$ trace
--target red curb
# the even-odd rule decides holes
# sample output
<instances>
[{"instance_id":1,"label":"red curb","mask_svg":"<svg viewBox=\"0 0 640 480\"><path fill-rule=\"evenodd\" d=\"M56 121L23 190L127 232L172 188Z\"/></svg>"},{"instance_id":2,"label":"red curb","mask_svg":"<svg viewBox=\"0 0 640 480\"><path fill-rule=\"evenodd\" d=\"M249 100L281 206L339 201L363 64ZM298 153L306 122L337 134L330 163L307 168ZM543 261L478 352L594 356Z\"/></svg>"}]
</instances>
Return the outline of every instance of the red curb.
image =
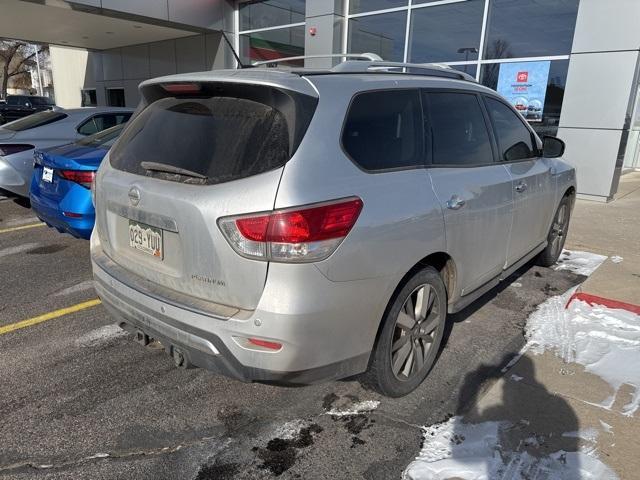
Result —
<instances>
[{"instance_id":1,"label":"red curb","mask_svg":"<svg viewBox=\"0 0 640 480\"><path fill-rule=\"evenodd\" d=\"M583 301L592 306L595 305L601 305L609 308L625 310L635 314L640 315L640 305L632 304L594 295L579 291L576 291L569 299L565 307L567 309L573 300L578 300Z\"/></svg>"}]
</instances>

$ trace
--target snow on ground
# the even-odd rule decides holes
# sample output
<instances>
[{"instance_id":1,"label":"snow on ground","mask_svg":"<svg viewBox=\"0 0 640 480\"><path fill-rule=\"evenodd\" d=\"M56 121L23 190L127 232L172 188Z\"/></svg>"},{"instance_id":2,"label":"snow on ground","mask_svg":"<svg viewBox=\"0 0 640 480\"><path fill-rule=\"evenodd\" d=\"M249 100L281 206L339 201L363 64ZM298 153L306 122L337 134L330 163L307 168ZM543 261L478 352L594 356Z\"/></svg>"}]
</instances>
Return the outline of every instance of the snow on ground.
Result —
<instances>
[{"instance_id":1,"label":"snow on ground","mask_svg":"<svg viewBox=\"0 0 640 480\"><path fill-rule=\"evenodd\" d=\"M553 351L566 362L574 362L583 365L587 371L599 376L611 385L615 393L600 406L609 409L613 406L618 391L622 385L626 384L636 388L631 401L623 407L622 413L631 416L637 411L640 404L640 328L640 316L631 312L599 306L593 306L578 300L572 301L568 309L564 308L570 292L564 295L550 298L533 313L527 322L526 333L529 349L535 353L541 353L546 350Z\"/></svg>"},{"instance_id":2,"label":"snow on ground","mask_svg":"<svg viewBox=\"0 0 640 480\"><path fill-rule=\"evenodd\" d=\"M564 249L557 263L553 268L556 270L568 270L580 275L589 276L609 257L588 252L578 251L571 251Z\"/></svg>"},{"instance_id":3,"label":"snow on ground","mask_svg":"<svg viewBox=\"0 0 640 480\"><path fill-rule=\"evenodd\" d=\"M453 417L448 421L424 429L424 444L420 454L403 473L403 480L442 480L454 478L464 480L519 480L523 479L552 480L612 480L617 478L614 472L594 456L592 449L583 451L573 452L558 451L549 455L540 457L532 455L526 451L511 451L503 447L501 440L513 426L510 422L484 422L477 424L464 424L460 417Z\"/></svg>"},{"instance_id":4,"label":"snow on ground","mask_svg":"<svg viewBox=\"0 0 640 480\"><path fill-rule=\"evenodd\" d=\"M327 415L336 416L351 416L366 413L375 410L379 406L380 402L372 400L368 400L355 403L349 406L349 408L345 410L330 409L327 413Z\"/></svg>"},{"instance_id":5,"label":"snow on ground","mask_svg":"<svg viewBox=\"0 0 640 480\"><path fill-rule=\"evenodd\" d=\"M75 340L75 344L82 347L94 347L107 342L113 339L125 336L129 333L122 329L116 324L111 324L91 331Z\"/></svg>"}]
</instances>

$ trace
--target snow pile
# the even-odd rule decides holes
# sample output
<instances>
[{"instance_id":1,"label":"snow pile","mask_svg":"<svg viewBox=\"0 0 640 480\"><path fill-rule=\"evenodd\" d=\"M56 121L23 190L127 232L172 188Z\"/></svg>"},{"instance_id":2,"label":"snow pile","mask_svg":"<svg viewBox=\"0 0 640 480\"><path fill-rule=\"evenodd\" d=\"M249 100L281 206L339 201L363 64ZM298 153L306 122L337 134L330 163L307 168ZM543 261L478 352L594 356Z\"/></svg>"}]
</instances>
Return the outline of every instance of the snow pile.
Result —
<instances>
[{"instance_id":1,"label":"snow pile","mask_svg":"<svg viewBox=\"0 0 640 480\"><path fill-rule=\"evenodd\" d=\"M636 388L631 401L623 407L622 414L632 416L640 404L640 316L631 312L599 306L591 306L585 302L574 300L566 311L564 307L571 291L564 295L547 299L529 319L526 328L529 349L536 353L541 353L546 350L552 350L566 362L574 362L583 365L587 371L597 375L610 384L615 393L600 406L609 409L613 406L618 391L622 385L626 384Z\"/></svg>"},{"instance_id":2,"label":"snow pile","mask_svg":"<svg viewBox=\"0 0 640 480\"><path fill-rule=\"evenodd\" d=\"M116 324L111 324L91 331L75 340L75 344L82 347L94 347L101 344L106 343L110 340L125 336L129 333L121 328Z\"/></svg>"},{"instance_id":3,"label":"snow pile","mask_svg":"<svg viewBox=\"0 0 640 480\"><path fill-rule=\"evenodd\" d=\"M352 404L348 409L344 410L331 409L327 413L327 415L336 416L350 416L357 415L373 411L373 410L377 409L380 403L379 401L367 400L368 401L363 401Z\"/></svg>"},{"instance_id":4,"label":"snow pile","mask_svg":"<svg viewBox=\"0 0 640 480\"><path fill-rule=\"evenodd\" d=\"M464 424L460 417L453 417L447 422L425 428L424 436L425 440L420 455L408 467L403 474L403 480L442 480L454 478L463 480L528 479L562 480L572 479L591 480L612 480L618 477L589 451L571 452L558 451L547 456L537 457L523 451L509 451L502 446L501 438L513 426L508 422L484 422L477 424Z\"/></svg>"},{"instance_id":5,"label":"snow pile","mask_svg":"<svg viewBox=\"0 0 640 480\"><path fill-rule=\"evenodd\" d=\"M553 268L556 270L568 270L580 275L589 276L609 257L588 252L564 250L563 251L557 263Z\"/></svg>"}]
</instances>

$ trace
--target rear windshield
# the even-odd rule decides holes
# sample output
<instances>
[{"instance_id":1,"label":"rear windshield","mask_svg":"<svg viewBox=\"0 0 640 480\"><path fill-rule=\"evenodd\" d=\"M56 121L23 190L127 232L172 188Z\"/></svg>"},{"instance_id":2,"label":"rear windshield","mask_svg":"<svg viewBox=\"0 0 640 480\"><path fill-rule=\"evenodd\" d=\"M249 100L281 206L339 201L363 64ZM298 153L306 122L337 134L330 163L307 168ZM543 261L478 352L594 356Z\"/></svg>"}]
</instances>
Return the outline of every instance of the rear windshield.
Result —
<instances>
[{"instance_id":1,"label":"rear windshield","mask_svg":"<svg viewBox=\"0 0 640 480\"><path fill-rule=\"evenodd\" d=\"M68 115L64 113L51 111L47 111L39 112L3 125L3 128L18 132L50 124L66 118Z\"/></svg>"},{"instance_id":2,"label":"rear windshield","mask_svg":"<svg viewBox=\"0 0 640 480\"><path fill-rule=\"evenodd\" d=\"M118 125L81 139L76 142L77 145L84 146L98 147L108 149L113 145L124 129L125 123L123 123Z\"/></svg>"},{"instance_id":3,"label":"rear windshield","mask_svg":"<svg viewBox=\"0 0 640 480\"><path fill-rule=\"evenodd\" d=\"M44 105L53 106L54 104L53 100L47 97L29 97L29 99L33 105Z\"/></svg>"},{"instance_id":4,"label":"rear windshield","mask_svg":"<svg viewBox=\"0 0 640 480\"><path fill-rule=\"evenodd\" d=\"M287 93L267 87L251 87L242 95L226 96L223 88L223 94L206 98L176 97L161 98L150 105L131 121L111 153L110 160L113 167L127 172L187 183L202 184L215 184L255 175L283 166L293 154L309 122L316 102L312 99L312 106L295 98L303 95Z\"/></svg>"}]
</instances>

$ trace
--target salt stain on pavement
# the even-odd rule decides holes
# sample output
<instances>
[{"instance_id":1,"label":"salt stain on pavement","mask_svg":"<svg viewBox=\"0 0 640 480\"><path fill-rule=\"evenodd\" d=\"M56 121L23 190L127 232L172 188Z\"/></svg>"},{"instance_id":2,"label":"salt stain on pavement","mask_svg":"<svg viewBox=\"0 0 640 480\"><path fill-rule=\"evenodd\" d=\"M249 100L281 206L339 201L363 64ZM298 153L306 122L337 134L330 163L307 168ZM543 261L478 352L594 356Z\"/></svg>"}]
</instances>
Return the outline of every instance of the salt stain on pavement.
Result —
<instances>
[{"instance_id":1,"label":"salt stain on pavement","mask_svg":"<svg viewBox=\"0 0 640 480\"><path fill-rule=\"evenodd\" d=\"M562 480L570 479L593 480L610 480L617 479L615 473L595 456L593 449L575 452L558 451L545 456L537 457L525 451L510 451L502 445L501 438L514 426L509 422L499 422L491 421L474 424L464 423L460 417L454 417L447 421L424 429L424 443L420 455L406 468L402 478L406 480L442 480L454 478L465 480L528 479Z\"/></svg>"},{"instance_id":2,"label":"salt stain on pavement","mask_svg":"<svg viewBox=\"0 0 640 480\"><path fill-rule=\"evenodd\" d=\"M349 408L345 410L332 409L326 412L327 415L338 417L345 416L352 416L359 415L370 412L378 408L380 402L373 400L368 400L355 403L349 406Z\"/></svg>"},{"instance_id":3,"label":"salt stain on pavement","mask_svg":"<svg viewBox=\"0 0 640 480\"><path fill-rule=\"evenodd\" d=\"M75 340L75 345L82 347L94 347L108 342L115 339L129 335L127 334L129 333L122 329L116 324L111 324L91 331Z\"/></svg>"}]
</instances>

